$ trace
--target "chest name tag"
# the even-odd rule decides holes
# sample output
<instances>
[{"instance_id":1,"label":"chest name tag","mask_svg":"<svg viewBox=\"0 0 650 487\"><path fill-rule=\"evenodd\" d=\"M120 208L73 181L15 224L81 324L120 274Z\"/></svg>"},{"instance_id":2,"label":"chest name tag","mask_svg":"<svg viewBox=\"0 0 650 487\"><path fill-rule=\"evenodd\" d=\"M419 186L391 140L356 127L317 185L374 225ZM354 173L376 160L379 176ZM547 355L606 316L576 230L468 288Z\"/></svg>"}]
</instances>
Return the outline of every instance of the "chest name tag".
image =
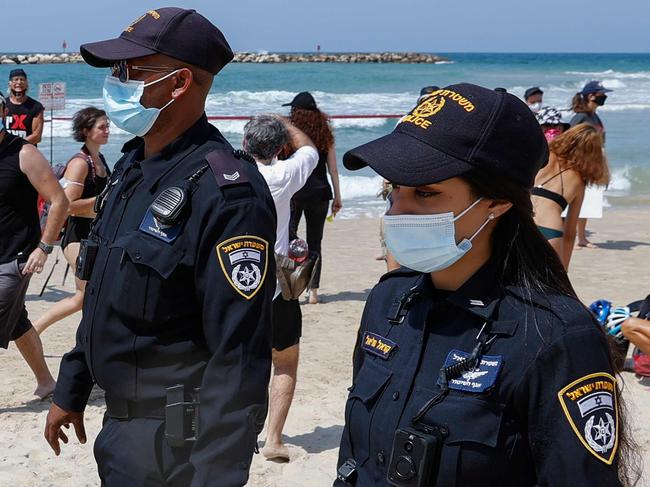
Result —
<instances>
[{"instance_id":1,"label":"chest name tag","mask_svg":"<svg viewBox=\"0 0 650 487\"><path fill-rule=\"evenodd\" d=\"M377 334L369 332L365 332L363 337L362 348L367 352L386 360L388 359L393 350L397 348L397 343L390 340Z\"/></svg>"},{"instance_id":2,"label":"chest name tag","mask_svg":"<svg viewBox=\"0 0 650 487\"><path fill-rule=\"evenodd\" d=\"M448 387L452 389L469 392L480 393L484 392L493 387L501 369L503 360L503 356L493 356L483 355L479 366L473 370L465 372L459 377L449 380ZM463 360L470 357L470 353L454 349L449 352L444 365L446 367L454 365Z\"/></svg>"},{"instance_id":3,"label":"chest name tag","mask_svg":"<svg viewBox=\"0 0 650 487\"><path fill-rule=\"evenodd\" d=\"M181 227L180 223L171 227L166 227L160 224L154 217L150 209L148 209L139 227L139 230L145 233L153 236L167 243L171 243L177 238L180 232Z\"/></svg>"}]
</instances>

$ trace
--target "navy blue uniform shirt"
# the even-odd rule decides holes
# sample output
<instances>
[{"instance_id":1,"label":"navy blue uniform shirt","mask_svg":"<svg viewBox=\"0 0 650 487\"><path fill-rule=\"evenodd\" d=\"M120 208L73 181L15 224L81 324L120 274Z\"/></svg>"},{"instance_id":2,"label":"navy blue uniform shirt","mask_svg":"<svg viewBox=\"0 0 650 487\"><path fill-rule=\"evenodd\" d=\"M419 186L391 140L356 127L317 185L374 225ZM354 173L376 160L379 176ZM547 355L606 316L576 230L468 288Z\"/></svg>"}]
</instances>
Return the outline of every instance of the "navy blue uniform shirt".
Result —
<instances>
[{"instance_id":1,"label":"navy blue uniform shirt","mask_svg":"<svg viewBox=\"0 0 650 487\"><path fill-rule=\"evenodd\" d=\"M63 357L54 398L56 404L66 410L83 411L94 383L106 391L106 396L143 404L164 401L166 388L178 384L201 388L199 434L189 458L195 469L193 485L212 485L215 477L222 486L245 485L257 434L264 421L271 359L271 303L275 285L273 252L276 223L275 207L267 186L254 164L234 158L235 167L226 167L222 173L207 170L192 189L188 210L178 225L161 229L148 215L149 206L162 190L181 183L206 164L206 154L219 149L231 151L229 143L204 117L159 153L143 161L143 140L138 138L128 142L108 184L112 187L104 208L95 221L93 232L101 245L87 287L75 348Z\"/></svg>"},{"instance_id":2,"label":"navy blue uniform shirt","mask_svg":"<svg viewBox=\"0 0 650 487\"><path fill-rule=\"evenodd\" d=\"M484 352L479 366L449 381L449 395L429 409L421 421L446 431L435 487L574 486L619 486L617 474L618 425L616 385L605 336L583 305L571 297L527 295L518 287L499 287L493 262L489 262L456 291L447 294L434 289L429 276L402 268L384 276L371 292L363 314L354 356L353 382L347 403L338 466L353 458L357 466L356 487L389 486L386 479L395 429L412 426L412 419L425 403L441 391L438 383L440 367L457 363L474 350L481 327L488 321L483 333L494 339ZM400 304L404 318L400 324L389 320L399 314ZM347 485L337 479L336 487Z\"/></svg>"}]
</instances>

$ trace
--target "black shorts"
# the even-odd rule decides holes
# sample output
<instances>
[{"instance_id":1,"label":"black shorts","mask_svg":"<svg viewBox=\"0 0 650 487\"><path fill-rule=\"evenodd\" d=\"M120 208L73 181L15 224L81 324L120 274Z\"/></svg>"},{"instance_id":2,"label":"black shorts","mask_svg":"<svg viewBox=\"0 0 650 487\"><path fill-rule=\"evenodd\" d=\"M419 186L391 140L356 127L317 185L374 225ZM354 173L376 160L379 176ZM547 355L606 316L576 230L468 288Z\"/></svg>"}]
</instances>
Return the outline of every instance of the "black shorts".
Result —
<instances>
[{"instance_id":1,"label":"black shorts","mask_svg":"<svg viewBox=\"0 0 650 487\"><path fill-rule=\"evenodd\" d=\"M272 333L273 331L272 345L274 350L281 351L299 343L302 331L302 316L300 306L297 299L287 301L282 298L282 295L278 295L273 302Z\"/></svg>"},{"instance_id":2,"label":"black shorts","mask_svg":"<svg viewBox=\"0 0 650 487\"><path fill-rule=\"evenodd\" d=\"M31 329L32 325L28 318L25 306L25 297L31 275L23 276L22 271L25 264L15 260L7 263L0 264L0 348L7 348L10 341L15 341Z\"/></svg>"}]
</instances>

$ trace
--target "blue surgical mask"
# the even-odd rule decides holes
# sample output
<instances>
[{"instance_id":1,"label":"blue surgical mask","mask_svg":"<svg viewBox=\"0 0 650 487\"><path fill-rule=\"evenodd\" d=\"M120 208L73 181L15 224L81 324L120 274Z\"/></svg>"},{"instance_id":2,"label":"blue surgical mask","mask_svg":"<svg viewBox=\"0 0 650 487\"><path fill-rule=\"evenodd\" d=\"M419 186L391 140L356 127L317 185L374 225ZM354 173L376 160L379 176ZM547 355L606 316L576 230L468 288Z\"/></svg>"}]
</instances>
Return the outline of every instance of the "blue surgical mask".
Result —
<instances>
[{"instance_id":1,"label":"blue surgical mask","mask_svg":"<svg viewBox=\"0 0 650 487\"><path fill-rule=\"evenodd\" d=\"M401 265L420 272L427 273L438 271L447 268L455 263L472 248L472 241L495 216L491 213L488 218L469 239L463 239L460 243L456 243L454 222L459 219L481 201L481 197L458 215L454 216L453 212L437 214L421 215L384 215L384 236L388 250Z\"/></svg>"},{"instance_id":2,"label":"blue surgical mask","mask_svg":"<svg viewBox=\"0 0 650 487\"><path fill-rule=\"evenodd\" d=\"M133 135L142 137L151 129L161 112L175 100L173 98L161 108L146 108L140 102L145 88L163 80L177 72L176 70L159 79L147 84L143 81L131 80L124 82L113 76L106 76L103 89L104 108L111 122L121 129Z\"/></svg>"}]
</instances>

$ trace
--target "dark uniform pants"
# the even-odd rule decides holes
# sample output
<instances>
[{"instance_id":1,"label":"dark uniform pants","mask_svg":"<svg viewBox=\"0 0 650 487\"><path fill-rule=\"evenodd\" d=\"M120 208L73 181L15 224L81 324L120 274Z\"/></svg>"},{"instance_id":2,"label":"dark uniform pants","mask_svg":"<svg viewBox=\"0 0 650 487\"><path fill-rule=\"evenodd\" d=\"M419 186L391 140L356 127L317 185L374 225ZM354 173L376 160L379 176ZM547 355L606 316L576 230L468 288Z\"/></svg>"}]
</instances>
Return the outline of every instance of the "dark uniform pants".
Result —
<instances>
[{"instance_id":1,"label":"dark uniform pants","mask_svg":"<svg viewBox=\"0 0 650 487\"><path fill-rule=\"evenodd\" d=\"M152 487L157 486L186 487L191 484L194 469L189 462L190 448L173 448L168 445L164 437L164 421L160 419L135 418L128 420L121 420L105 417L104 424L95 442L94 452L102 487Z\"/></svg>"}]
</instances>

